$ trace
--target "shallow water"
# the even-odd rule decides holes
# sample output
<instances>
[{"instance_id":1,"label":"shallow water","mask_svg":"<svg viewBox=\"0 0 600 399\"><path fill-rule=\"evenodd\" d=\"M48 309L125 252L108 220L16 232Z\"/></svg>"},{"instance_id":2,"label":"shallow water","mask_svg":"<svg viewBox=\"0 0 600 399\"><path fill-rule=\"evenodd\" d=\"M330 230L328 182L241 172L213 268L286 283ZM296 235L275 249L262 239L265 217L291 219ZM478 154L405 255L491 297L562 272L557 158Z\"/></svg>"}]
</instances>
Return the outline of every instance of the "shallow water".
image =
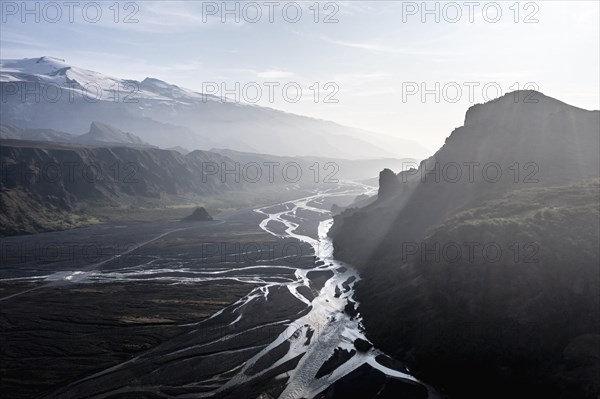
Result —
<instances>
[{"instance_id":1,"label":"shallow water","mask_svg":"<svg viewBox=\"0 0 600 399\"><path fill-rule=\"evenodd\" d=\"M262 216L258 222L260 229L279 239L294 239L311 246L318 262L295 266L276 257L268 262L249 265L236 262L199 263L197 258L181 252L169 257L146 249L142 257L135 251L150 243L187 228L168 229L163 226L159 234L126 251L136 262L119 267L107 264L126 254L121 253L77 270L51 270L6 278L2 281L33 281L54 286L77 284L98 284L112 282L162 281L173 285L182 284L228 280L256 285L249 294L205 319L184 325L190 332L165 342L126 361L71 383L44 397L76 398L80 397L107 398L117 394L149 394L167 398L236 397L251 395L267 390L278 393L280 398L313 398L359 367L367 364L391 378L414 384L419 382L407 372L386 367L377 361L386 355L374 348L364 351L356 350L355 339L367 340L359 313L352 315L345 311L347 305L354 302L354 285L361 278L352 265L333 259L333 247L327 233L333 222L324 200L334 197L356 196L373 190L360 184L349 183L308 197L256 209L253 214ZM317 373L337 349L355 352L353 356L317 379Z\"/></svg>"}]
</instances>

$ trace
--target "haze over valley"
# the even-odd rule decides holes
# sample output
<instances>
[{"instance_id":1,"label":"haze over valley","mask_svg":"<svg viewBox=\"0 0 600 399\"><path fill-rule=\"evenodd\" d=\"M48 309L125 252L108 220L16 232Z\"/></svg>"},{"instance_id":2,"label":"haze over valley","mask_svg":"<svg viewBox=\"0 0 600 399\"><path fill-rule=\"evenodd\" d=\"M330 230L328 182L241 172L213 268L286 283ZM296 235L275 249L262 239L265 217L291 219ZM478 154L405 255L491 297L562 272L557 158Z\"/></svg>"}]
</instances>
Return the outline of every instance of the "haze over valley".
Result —
<instances>
[{"instance_id":1,"label":"haze over valley","mask_svg":"<svg viewBox=\"0 0 600 399\"><path fill-rule=\"evenodd\" d=\"M66 4L30 1L0 3L0 396L10 398L86 398L481 399L597 399L600 395L600 9L596 2L315 2L131 2Z\"/></svg>"}]
</instances>

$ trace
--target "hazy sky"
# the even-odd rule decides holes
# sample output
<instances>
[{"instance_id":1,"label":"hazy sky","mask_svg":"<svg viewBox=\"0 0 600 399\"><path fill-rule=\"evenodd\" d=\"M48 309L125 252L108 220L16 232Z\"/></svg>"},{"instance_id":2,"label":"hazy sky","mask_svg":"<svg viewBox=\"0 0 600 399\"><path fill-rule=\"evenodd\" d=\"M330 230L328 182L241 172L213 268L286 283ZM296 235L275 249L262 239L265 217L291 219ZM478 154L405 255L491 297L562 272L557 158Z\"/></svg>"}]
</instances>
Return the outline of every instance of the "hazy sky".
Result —
<instances>
[{"instance_id":1,"label":"hazy sky","mask_svg":"<svg viewBox=\"0 0 600 399\"><path fill-rule=\"evenodd\" d=\"M426 7L433 12L425 15L422 2L274 2L228 2L227 7L234 12L224 15L224 2L164 2L154 1L120 2L118 16L113 1L101 2L102 15L97 17L95 5L82 1L71 10L59 0L60 18L56 7L37 2L26 3L32 13L24 13L20 2L2 1L1 58L28 58L48 55L65 59L67 63L122 78L142 79L149 76L199 91L224 84L231 90L240 82L240 96L251 101L256 99L256 85L263 92L257 103L292 112L336 121L348 125L416 140L431 149L437 149L454 128L461 125L467 108L471 105L530 83L546 94L585 109L599 109L600 18L598 1L492 2L427 2ZM287 83L288 100L298 98L294 89L296 82L304 89L298 102L286 101L282 88ZM273 88L272 103L265 82L278 82L281 86ZM329 93L337 103L323 102ZM317 86L320 95L317 103L313 97ZM423 88L431 92L422 100L421 93ZM501 15L496 14L497 3L501 8ZM40 20L36 23L36 6Z\"/></svg>"}]
</instances>

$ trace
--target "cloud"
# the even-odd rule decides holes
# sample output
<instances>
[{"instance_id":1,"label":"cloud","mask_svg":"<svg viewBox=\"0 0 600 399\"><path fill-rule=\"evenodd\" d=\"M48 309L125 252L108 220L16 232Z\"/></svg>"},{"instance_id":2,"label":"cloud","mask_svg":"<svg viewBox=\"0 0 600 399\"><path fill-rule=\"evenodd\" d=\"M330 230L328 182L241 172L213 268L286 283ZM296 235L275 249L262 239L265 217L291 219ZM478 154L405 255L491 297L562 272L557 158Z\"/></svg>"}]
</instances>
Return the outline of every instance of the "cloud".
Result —
<instances>
[{"instance_id":1,"label":"cloud","mask_svg":"<svg viewBox=\"0 0 600 399\"><path fill-rule=\"evenodd\" d=\"M331 43L336 45L366 50L379 52L396 53L400 50L392 47L385 46L377 43L355 42L336 40L326 38L325 40Z\"/></svg>"},{"instance_id":2,"label":"cloud","mask_svg":"<svg viewBox=\"0 0 600 399\"><path fill-rule=\"evenodd\" d=\"M202 29L226 27L227 28L244 26L246 22L242 19L236 20L232 15L223 22L220 14L207 13L203 8L203 2L159 1L148 1L144 2L129 2L126 8L122 5L118 17L118 22L114 21L112 8L109 11L109 3L102 3L103 16L94 26L117 31L127 31L143 33L177 33L198 31ZM81 18L75 18L75 24L90 27L90 23ZM125 19L131 22L126 23Z\"/></svg>"},{"instance_id":3,"label":"cloud","mask_svg":"<svg viewBox=\"0 0 600 399\"><path fill-rule=\"evenodd\" d=\"M389 77L390 75L389 73L379 72L375 72L371 73L347 73L335 75L334 78L337 81L347 81L368 80L376 80Z\"/></svg>"},{"instance_id":4,"label":"cloud","mask_svg":"<svg viewBox=\"0 0 600 399\"><path fill-rule=\"evenodd\" d=\"M347 41L332 39L326 36L321 36L322 40L335 45L380 53L411 55L434 55L438 56L443 55L450 55L450 52L435 49L433 50L425 50L422 48L411 48L391 46L385 44L374 42L359 42Z\"/></svg>"},{"instance_id":5,"label":"cloud","mask_svg":"<svg viewBox=\"0 0 600 399\"><path fill-rule=\"evenodd\" d=\"M6 45L9 44L21 47L25 47L46 48L45 44L38 39L40 38L34 38L28 35L7 31L6 28L2 34L2 45Z\"/></svg>"},{"instance_id":6,"label":"cloud","mask_svg":"<svg viewBox=\"0 0 600 399\"><path fill-rule=\"evenodd\" d=\"M289 77L294 75L294 73L280 70L276 69L270 69L272 70L268 70L261 72L257 73L257 76L261 78L270 79L279 79Z\"/></svg>"}]
</instances>

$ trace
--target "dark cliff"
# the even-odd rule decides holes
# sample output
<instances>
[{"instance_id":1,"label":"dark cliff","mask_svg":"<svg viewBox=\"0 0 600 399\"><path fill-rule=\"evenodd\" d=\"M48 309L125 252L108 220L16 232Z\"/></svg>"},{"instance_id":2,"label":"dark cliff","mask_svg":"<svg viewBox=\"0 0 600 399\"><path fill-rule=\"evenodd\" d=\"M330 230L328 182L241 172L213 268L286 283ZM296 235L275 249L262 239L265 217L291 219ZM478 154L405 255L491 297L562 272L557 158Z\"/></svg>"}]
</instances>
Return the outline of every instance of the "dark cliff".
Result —
<instances>
[{"instance_id":1,"label":"dark cliff","mask_svg":"<svg viewBox=\"0 0 600 399\"><path fill-rule=\"evenodd\" d=\"M419 169L398 174L399 186L394 195L385 194L364 208L350 209L337 216L331 232L336 255L360 268L362 278L356 289L366 330L374 343L407 363L416 375L455 398L596 398L600 392L597 376L600 370L599 274L599 172L600 112L581 110L535 92L510 93L496 101L470 108L463 126L454 131L434 156L422 162ZM537 99L537 103L514 102L515 96Z\"/></svg>"},{"instance_id":2,"label":"dark cliff","mask_svg":"<svg viewBox=\"0 0 600 399\"><path fill-rule=\"evenodd\" d=\"M368 263L371 254L400 255L393 252L401 247L397 243L422 239L429 228L441 223L456 211L519 189L570 184L579 180L599 177L600 112L583 110L566 104L537 92L520 92L520 102L515 102L515 93L510 93L494 101L471 107L465 119L465 125L454 130L445 143L433 156L421 162L419 169L404 171L398 175L399 187L395 195L382 198L367 207L348 211L337 218L332 234L337 257L360 265ZM523 102L527 99L536 99L536 103Z\"/></svg>"}]
</instances>

